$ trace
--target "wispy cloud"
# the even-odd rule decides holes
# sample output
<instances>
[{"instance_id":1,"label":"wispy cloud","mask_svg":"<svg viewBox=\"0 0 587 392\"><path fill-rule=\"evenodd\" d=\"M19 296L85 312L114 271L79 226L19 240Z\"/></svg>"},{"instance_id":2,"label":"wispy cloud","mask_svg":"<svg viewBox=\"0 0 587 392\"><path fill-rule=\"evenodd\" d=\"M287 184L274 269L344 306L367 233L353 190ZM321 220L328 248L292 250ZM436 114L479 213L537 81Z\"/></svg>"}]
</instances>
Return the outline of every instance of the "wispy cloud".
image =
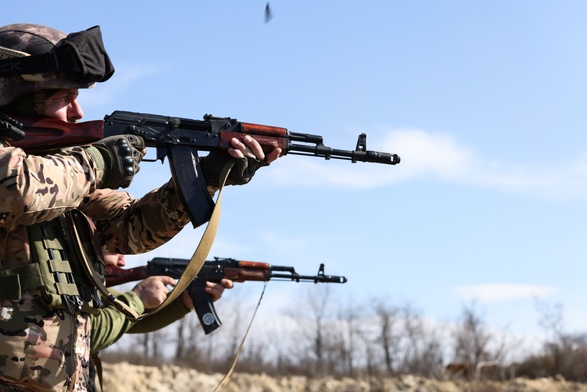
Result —
<instances>
[{"instance_id":1,"label":"wispy cloud","mask_svg":"<svg viewBox=\"0 0 587 392\"><path fill-rule=\"evenodd\" d=\"M486 157L480 152L471 147L464 145L450 135L433 133L417 129L387 130L384 137L377 145L377 150L399 153L402 162L396 166L379 165L367 163L350 164L344 161L330 162L326 164L318 159L293 157L280 160L274 164L268 180L273 184L312 186L323 185L363 188L382 186L402 182L429 178L437 180L490 188L504 192L563 199L587 197L587 158L580 157L564 162L550 162L546 164L526 163L502 163L495 157Z\"/></svg>"},{"instance_id":2,"label":"wispy cloud","mask_svg":"<svg viewBox=\"0 0 587 392\"><path fill-rule=\"evenodd\" d=\"M549 162L548 164L520 163L513 164L500 162L493 157L489 159L471 148L462 145L456 140L446 135L431 134L420 130L390 131L384 145L391 146L402 152L405 175L409 179L427 176L432 176L442 180L492 188L503 192L538 195L559 198L587 197L587 187L580 184L587 184L587 161L584 156L565 162Z\"/></svg>"},{"instance_id":3,"label":"wispy cloud","mask_svg":"<svg viewBox=\"0 0 587 392\"><path fill-rule=\"evenodd\" d=\"M542 298L554 293L556 289L550 286L545 286L526 284L495 283L489 284L462 286L456 287L454 290L460 297L466 300L477 300L483 302L492 303L520 299Z\"/></svg>"}]
</instances>

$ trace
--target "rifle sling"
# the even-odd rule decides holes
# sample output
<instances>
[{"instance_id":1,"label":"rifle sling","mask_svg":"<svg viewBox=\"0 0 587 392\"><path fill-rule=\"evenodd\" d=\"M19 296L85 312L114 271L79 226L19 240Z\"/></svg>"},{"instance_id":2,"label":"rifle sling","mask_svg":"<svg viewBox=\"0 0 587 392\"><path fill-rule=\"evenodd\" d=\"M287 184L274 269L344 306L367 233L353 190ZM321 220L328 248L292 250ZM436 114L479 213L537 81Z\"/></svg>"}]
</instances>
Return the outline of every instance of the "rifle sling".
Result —
<instances>
[{"instance_id":1,"label":"rifle sling","mask_svg":"<svg viewBox=\"0 0 587 392\"><path fill-rule=\"evenodd\" d=\"M160 306L140 316L137 321L160 311L176 299L189 285L193 281L205 262L214 241L218 226L221 208L222 193L224 185L231 170L234 164L234 160L229 160L224 167L221 173L219 181L219 187L217 201L207 226L197 247L185 270L174 288Z\"/></svg>"},{"instance_id":2,"label":"rifle sling","mask_svg":"<svg viewBox=\"0 0 587 392\"><path fill-rule=\"evenodd\" d=\"M258 310L265 291L267 285L267 281L264 282L263 290L251 319L243 337L236 351L236 353L230 368L223 378L220 381L212 392L216 392L220 388L227 383L235 368L239 357L242 350L244 346L245 341L249 333Z\"/></svg>"},{"instance_id":3,"label":"rifle sling","mask_svg":"<svg viewBox=\"0 0 587 392\"><path fill-rule=\"evenodd\" d=\"M85 271L92 282L95 286L109 302L128 317L130 321L136 322L163 309L177 298L195 278L203 265L208 255L213 243L217 231L221 208L222 190L228 176L234 164L234 160L230 160L224 167L220 177L220 186L217 201L208 224L205 230L198 246L181 277L174 288L169 295L160 306L146 313L139 315L129 306L116 298L109 292L104 283L91 266L86 254L78 247L80 258ZM67 214L70 228L76 242L81 244L81 238L70 214Z\"/></svg>"},{"instance_id":4,"label":"rifle sling","mask_svg":"<svg viewBox=\"0 0 587 392\"><path fill-rule=\"evenodd\" d=\"M65 216L67 224L74 241L77 245L75 247L82 265L83 269L86 273L86 275L94 285L107 300L110 304L114 305L117 309L126 315L132 321L136 321L139 316L133 309L123 302L114 297L105 286L101 278L96 271L91 265L86 253L82 245L82 240L76 224L74 216L70 213L66 213Z\"/></svg>"}]
</instances>

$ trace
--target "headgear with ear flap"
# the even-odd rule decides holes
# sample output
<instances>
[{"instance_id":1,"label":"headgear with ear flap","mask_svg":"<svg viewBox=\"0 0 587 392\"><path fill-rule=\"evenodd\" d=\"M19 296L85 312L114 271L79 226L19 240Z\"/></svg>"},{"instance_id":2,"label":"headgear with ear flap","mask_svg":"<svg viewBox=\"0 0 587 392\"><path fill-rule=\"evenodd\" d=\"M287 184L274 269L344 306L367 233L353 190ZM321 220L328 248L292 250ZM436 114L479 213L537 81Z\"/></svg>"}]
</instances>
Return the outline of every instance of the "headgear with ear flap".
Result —
<instances>
[{"instance_id":1,"label":"headgear with ear flap","mask_svg":"<svg viewBox=\"0 0 587 392\"><path fill-rule=\"evenodd\" d=\"M91 87L94 83L107 81L114 72L114 68L104 47L99 26L95 26L84 31L73 33L67 35L53 28L32 24L15 24L0 27L0 106L6 105L18 97L28 93L50 89L81 88Z\"/></svg>"}]
</instances>

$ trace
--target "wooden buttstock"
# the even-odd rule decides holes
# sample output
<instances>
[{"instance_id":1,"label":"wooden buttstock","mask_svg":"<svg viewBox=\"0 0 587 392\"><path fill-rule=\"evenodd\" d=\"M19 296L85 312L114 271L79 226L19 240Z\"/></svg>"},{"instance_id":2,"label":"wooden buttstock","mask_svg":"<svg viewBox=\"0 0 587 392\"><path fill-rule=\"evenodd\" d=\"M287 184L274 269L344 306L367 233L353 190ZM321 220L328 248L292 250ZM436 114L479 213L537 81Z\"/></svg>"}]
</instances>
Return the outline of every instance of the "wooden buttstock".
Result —
<instances>
[{"instance_id":1,"label":"wooden buttstock","mask_svg":"<svg viewBox=\"0 0 587 392\"><path fill-rule=\"evenodd\" d=\"M134 281L142 280L148 277L147 270L147 266L142 266L134 268L127 269L123 269L119 267L111 266L105 267L105 272L106 286L109 287L118 285Z\"/></svg>"},{"instance_id":2,"label":"wooden buttstock","mask_svg":"<svg viewBox=\"0 0 587 392\"><path fill-rule=\"evenodd\" d=\"M23 129L25 136L22 140L9 142L11 145L21 148L27 152L39 152L52 150L61 148L88 144L94 142L103 138L103 121L99 120L83 122L73 124L50 118L40 118L9 115L23 124Z\"/></svg>"}]
</instances>

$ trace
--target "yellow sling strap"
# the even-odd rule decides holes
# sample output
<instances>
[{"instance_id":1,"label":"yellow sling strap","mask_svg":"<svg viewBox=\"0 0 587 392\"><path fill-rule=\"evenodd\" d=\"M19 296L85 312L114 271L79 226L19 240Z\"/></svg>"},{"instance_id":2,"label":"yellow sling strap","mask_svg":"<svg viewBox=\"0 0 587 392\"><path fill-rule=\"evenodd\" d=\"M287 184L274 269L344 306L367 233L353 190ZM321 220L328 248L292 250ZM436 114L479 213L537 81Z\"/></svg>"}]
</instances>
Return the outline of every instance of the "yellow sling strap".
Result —
<instances>
[{"instance_id":1,"label":"yellow sling strap","mask_svg":"<svg viewBox=\"0 0 587 392\"><path fill-rule=\"evenodd\" d=\"M223 188L230 171L234 165L234 160L230 160L223 168L220 176L218 196L217 201L208 224L196 249L181 277L174 288L162 304L158 307L141 316L141 319L156 313L164 308L178 297L189 285L193 281L203 265L208 255L213 244L218 227L221 209L222 194Z\"/></svg>"},{"instance_id":2,"label":"yellow sling strap","mask_svg":"<svg viewBox=\"0 0 587 392\"><path fill-rule=\"evenodd\" d=\"M76 210L65 212L65 220L72 237L76 246L74 247L77 253L87 277L90 281L100 292L107 300L111 304L118 310L125 314L131 321L136 321L140 315L129 306L112 295L105 286L103 281L96 271L91 265L83 245L82 239L76 223L79 217L75 214L82 214Z\"/></svg>"},{"instance_id":3,"label":"yellow sling strap","mask_svg":"<svg viewBox=\"0 0 587 392\"><path fill-rule=\"evenodd\" d=\"M199 244L185 270L175 287L163 303L159 306L142 315L137 314L133 309L123 302L114 297L107 289L97 273L91 266L87 257L81 246L76 247L85 270L88 276L95 286L109 302L126 315L131 321L135 322L160 311L176 299L187 287L195 278L203 265L208 255L214 241L218 226L221 208L222 193L225 182L234 164L234 160L230 160L224 167L221 174L219 183L220 185L217 201L208 224L204 232ZM81 239L75 224L74 225L70 215L67 222L71 222L69 226L76 243L81 244Z\"/></svg>"}]
</instances>

